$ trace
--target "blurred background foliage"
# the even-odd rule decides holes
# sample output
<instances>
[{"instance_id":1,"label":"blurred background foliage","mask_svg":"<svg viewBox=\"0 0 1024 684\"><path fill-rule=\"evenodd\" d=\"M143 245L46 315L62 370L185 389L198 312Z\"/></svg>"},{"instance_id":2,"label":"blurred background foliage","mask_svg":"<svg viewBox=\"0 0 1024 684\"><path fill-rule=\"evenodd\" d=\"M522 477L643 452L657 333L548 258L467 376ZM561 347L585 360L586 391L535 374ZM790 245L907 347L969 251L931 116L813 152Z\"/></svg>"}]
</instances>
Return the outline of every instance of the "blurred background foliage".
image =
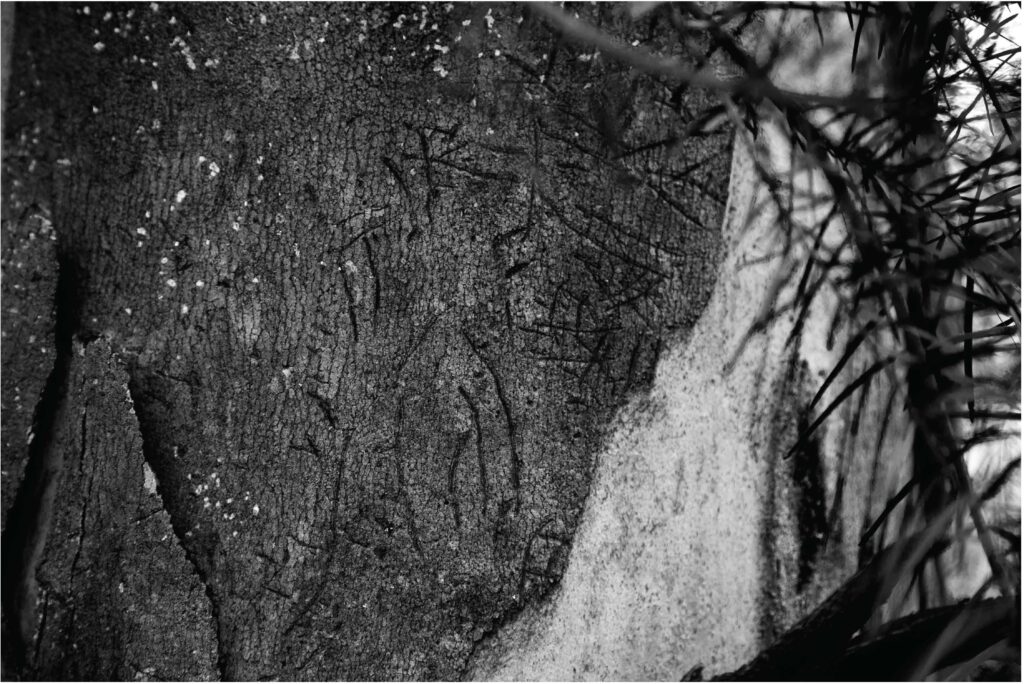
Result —
<instances>
[{"instance_id":1,"label":"blurred background foliage","mask_svg":"<svg viewBox=\"0 0 1024 684\"><path fill-rule=\"evenodd\" d=\"M685 134L666 136L665 146L733 124L755 142L769 126L781 127L800 162L779 175L767 163L755 162L780 220L785 245L778 288L771 290L751 335L786 314L794 321L790 343L800 340L812 301L826 293L837 303L828 343L837 345L837 362L808 406L792 454L808 445L827 418L848 403L855 406L850 428L855 432L869 393L881 386L884 413L872 469L903 456L886 452L885 430L902 419L912 430L909 477L894 492L874 491L870 495L887 497L881 515L863 521L859 571L770 648L726 679L1020 679L1020 86L1019 3L638 3L619 7L620 22L595 22L583 6L531 4L532 15L567 41L632 68L676 95L694 87L709 92L707 111L693 112ZM849 89L845 94L797 89L783 72L794 52L824 48L835 32L846 33ZM669 25L679 40L655 45L629 39L640 26ZM620 148L617 99L608 97L603 132L613 153ZM808 168L825 181L823 191L809 192L796 176ZM866 352L874 362L852 373L850 359ZM780 287L796 278L796 288Z\"/></svg>"}]
</instances>

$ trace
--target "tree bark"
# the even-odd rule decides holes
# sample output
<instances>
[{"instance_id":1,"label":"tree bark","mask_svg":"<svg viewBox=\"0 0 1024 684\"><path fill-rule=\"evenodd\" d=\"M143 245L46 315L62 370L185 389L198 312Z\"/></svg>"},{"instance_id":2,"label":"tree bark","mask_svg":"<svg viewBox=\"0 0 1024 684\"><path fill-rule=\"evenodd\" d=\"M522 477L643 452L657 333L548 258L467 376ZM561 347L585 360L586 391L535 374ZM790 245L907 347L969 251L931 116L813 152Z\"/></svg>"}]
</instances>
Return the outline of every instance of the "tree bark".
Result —
<instances>
[{"instance_id":1,"label":"tree bark","mask_svg":"<svg viewBox=\"0 0 1024 684\"><path fill-rule=\"evenodd\" d=\"M695 91L674 99L668 87L564 45L516 6L186 5L20 5L4 133L4 675L30 678L457 679L481 638L559 582L607 420L631 395L649 386L661 347L687 331L706 303L716 269L730 145L729 131L664 145L704 103ZM625 31L608 7L587 18ZM665 41L635 26L623 38Z\"/></svg>"}]
</instances>

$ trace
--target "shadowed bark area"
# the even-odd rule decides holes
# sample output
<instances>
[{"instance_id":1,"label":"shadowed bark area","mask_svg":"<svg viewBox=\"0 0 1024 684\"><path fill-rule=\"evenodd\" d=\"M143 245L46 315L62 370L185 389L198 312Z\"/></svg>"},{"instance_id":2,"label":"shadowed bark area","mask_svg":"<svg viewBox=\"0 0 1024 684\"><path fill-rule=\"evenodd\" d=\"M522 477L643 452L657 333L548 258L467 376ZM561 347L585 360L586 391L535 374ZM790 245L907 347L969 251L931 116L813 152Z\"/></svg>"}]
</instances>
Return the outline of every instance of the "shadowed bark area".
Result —
<instances>
[{"instance_id":1,"label":"shadowed bark area","mask_svg":"<svg viewBox=\"0 0 1024 684\"><path fill-rule=\"evenodd\" d=\"M40 201L74 270L81 306L74 335L92 342L85 356L98 382L129 391L137 422L79 393L57 427L66 452L95 438L121 449L100 463L92 446L66 461L41 567L17 567L23 578L39 577L44 620L21 652L23 676L356 679L458 678L479 639L560 580L605 424L631 394L648 387L662 346L689 329L707 300L715 270L731 139L726 131L670 145L656 144L681 131L702 102L563 45L514 6L190 5L20 6L4 142L6 172L27 182L4 193L5 287L15 229L24 230L24 205ZM164 658L148 630L192 624L177 614L183 602L196 612L195 657ZM138 498L138 480L117 475L147 462L159 495ZM127 532L142 506L163 525L138 541ZM167 550L124 571L124 553L145 543ZM5 429L5 465L32 457ZM4 347L5 425L10 389L8 366L26 363ZM5 553L19 544L12 513L4 532ZM4 581L5 621L12 617L14 584ZM81 625L122 635L109 646ZM618 24L607 9L589 9L609 28ZM21 467L4 484L4 497L16 487ZM67 552L70 536L90 565ZM628 39L662 40L638 28ZM167 587L145 597L144 581ZM38 397L41 379L24 387Z\"/></svg>"},{"instance_id":2,"label":"shadowed bark area","mask_svg":"<svg viewBox=\"0 0 1024 684\"><path fill-rule=\"evenodd\" d=\"M63 428L55 438L63 466L52 511L52 524L44 557L37 569L41 634L32 648L33 675L40 679L211 679L216 677L216 643L210 601L178 541L151 474L147 474L139 432L122 363L104 339L85 344L75 342L68 376Z\"/></svg>"}]
</instances>

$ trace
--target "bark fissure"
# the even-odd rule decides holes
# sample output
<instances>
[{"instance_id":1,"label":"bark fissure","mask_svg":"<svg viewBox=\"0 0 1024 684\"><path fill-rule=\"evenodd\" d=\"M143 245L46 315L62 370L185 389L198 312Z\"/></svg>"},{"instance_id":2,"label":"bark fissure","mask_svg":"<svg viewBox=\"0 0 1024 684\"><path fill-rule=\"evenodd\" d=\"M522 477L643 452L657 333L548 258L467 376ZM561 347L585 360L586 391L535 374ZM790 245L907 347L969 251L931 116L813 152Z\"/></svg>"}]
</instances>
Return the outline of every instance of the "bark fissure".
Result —
<instances>
[{"instance_id":1,"label":"bark fissure","mask_svg":"<svg viewBox=\"0 0 1024 684\"><path fill-rule=\"evenodd\" d=\"M83 283L76 265L58 249L58 274L54 305L56 358L35 410L27 463L22 481L8 515L1 542L4 559L2 577L4 625L4 659L18 673L28 666L28 654L37 631L36 606L37 585L36 572L42 560L53 517L57 489L64 457L59 441L66 408L73 354L73 342L79 323Z\"/></svg>"},{"instance_id":2,"label":"bark fissure","mask_svg":"<svg viewBox=\"0 0 1024 684\"><path fill-rule=\"evenodd\" d=\"M82 507L79 522L78 538L74 557L71 563L70 577L73 584L78 577L77 569L80 562L85 540L88 533L88 517L95 478L95 470L87 475L85 471L86 454L88 450L87 433L88 410L82 410L80 429L79 474L83 482L87 482L85 496L82 502ZM75 644L75 634L77 630L76 611L77 606L73 601L70 607L70 617L69 622L71 630L70 642ZM43 633L40 628L39 635Z\"/></svg>"},{"instance_id":3,"label":"bark fissure","mask_svg":"<svg viewBox=\"0 0 1024 684\"><path fill-rule=\"evenodd\" d=\"M212 564L214 560L212 553L205 564L189 540L192 531L191 516L176 499L174 492L179 485L175 464L163 455L157 427L149 425L146 415L147 398L142 390L138 369L134 367L129 370L128 390L132 401L142 443L143 458L157 480L157 493L170 519L173 533L200 583L209 602L217 653L217 671L221 682L234 679L233 655L227 636L227 627L222 614L220 597L212 577Z\"/></svg>"}]
</instances>

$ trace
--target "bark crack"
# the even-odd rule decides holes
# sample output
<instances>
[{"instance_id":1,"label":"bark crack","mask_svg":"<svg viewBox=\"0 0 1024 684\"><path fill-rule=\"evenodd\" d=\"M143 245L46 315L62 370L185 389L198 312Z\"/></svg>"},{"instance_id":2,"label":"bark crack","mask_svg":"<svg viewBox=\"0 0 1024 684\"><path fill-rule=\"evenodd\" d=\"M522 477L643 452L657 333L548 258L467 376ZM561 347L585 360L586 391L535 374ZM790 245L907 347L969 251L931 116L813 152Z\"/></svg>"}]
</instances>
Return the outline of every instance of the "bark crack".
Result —
<instances>
[{"instance_id":1,"label":"bark crack","mask_svg":"<svg viewBox=\"0 0 1024 684\"><path fill-rule=\"evenodd\" d=\"M14 672L24 674L29 664L29 654L38 633L36 572L42 561L53 518L57 489L64 460L58 437L64 423L70 374L73 358L73 340L79 327L83 283L77 266L59 250L57 282L54 305L56 358L35 409L25 471L8 516L0 545L5 560L0 577L4 623L3 656Z\"/></svg>"},{"instance_id":2,"label":"bark crack","mask_svg":"<svg viewBox=\"0 0 1024 684\"><path fill-rule=\"evenodd\" d=\"M137 368L132 367L129 372L128 390L134 407L142 442L143 458L153 473L157 483L157 489L163 508L169 515L173 533L202 586L210 604L217 655L217 672L221 682L233 679L232 654L230 650L226 633L226 626L222 618L219 592L212 579L212 555L207 564L203 562L194 546L188 542L191 527L189 514L174 496L180 477L171 458L164 457L158 429L146 418L147 399Z\"/></svg>"}]
</instances>

